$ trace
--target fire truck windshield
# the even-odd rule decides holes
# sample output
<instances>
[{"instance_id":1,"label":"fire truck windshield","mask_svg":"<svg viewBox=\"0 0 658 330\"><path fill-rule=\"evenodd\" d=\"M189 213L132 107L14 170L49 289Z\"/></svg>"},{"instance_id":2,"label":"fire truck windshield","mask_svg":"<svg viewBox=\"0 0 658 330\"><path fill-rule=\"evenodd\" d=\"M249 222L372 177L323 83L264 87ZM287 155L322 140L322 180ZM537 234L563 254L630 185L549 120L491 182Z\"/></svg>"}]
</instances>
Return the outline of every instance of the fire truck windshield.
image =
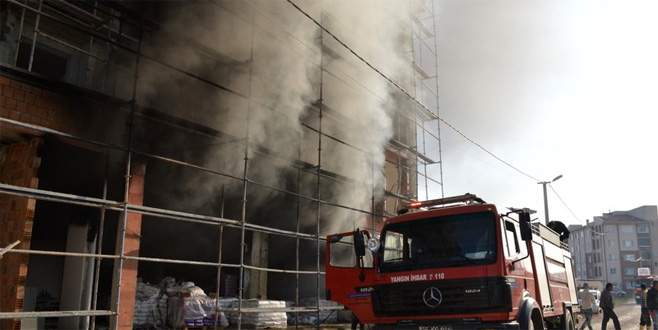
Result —
<instances>
[{"instance_id":1,"label":"fire truck windshield","mask_svg":"<svg viewBox=\"0 0 658 330\"><path fill-rule=\"evenodd\" d=\"M482 212L426 219L392 224L386 227L382 233L381 264L381 272L388 272L435 267L452 267L468 265L479 265L493 263L496 259L496 233L494 217L493 213Z\"/></svg>"}]
</instances>

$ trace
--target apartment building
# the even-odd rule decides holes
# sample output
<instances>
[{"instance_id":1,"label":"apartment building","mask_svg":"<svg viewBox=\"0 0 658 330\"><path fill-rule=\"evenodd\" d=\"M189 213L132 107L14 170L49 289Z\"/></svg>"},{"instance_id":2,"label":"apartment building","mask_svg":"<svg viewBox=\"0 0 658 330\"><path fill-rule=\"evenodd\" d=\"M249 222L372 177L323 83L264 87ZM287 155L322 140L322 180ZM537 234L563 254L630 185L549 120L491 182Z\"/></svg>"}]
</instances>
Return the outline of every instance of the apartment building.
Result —
<instances>
[{"instance_id":1,"label":"apartment building","mask_svg":"<svg viewBox=\"0 0 658 330\"><path fill-rule=\"evenodd\" d=\"M569 243L572 254L574 258L576 278L580 280L596 280L613 283L617 287L627 290L632 289L637 285L638 268L649 268L651 273L655 275L658 268L658 242L655 231L658 220L658 214L656 206L642 206L628 211L617 211L605 213L600 216L595 216L592 221L587 221L586 225L578 225L570 226L571 234Z\"/></svg>"}]
</instances>

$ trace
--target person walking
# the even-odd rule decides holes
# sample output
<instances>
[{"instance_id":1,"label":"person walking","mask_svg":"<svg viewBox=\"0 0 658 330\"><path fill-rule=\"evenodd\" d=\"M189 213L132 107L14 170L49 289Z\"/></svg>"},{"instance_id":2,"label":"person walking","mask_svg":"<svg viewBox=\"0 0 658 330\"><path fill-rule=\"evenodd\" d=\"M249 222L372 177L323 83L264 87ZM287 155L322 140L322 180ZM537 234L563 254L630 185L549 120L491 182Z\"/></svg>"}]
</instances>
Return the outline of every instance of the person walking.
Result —
<instances>
[{"instance_id":1,"label":"person walking","mask_svg":"<svg viewBox=\"0 0 658 330\"><path fill-rule=\"evenodd\" d=\"M651 330L650 327L652 323L651 321L650 312L647 305L647 289L645 284L641 284L640 289L641 316L640 317L640 330Z\"/></svg>"},{"instance_id":2,"label":"person walking","mask_svg":"<svg viewBox=\"0 0 658 330\"><path fill-rule=\"evenodd\" d=\"M616 314L614 311L614 305L612 296L611 292L613 288L612 283L606 283L605 289L601 295L600 302L600 306L603 311L602 330L606 330L608 321L612 319L615 329L616 330L621 330L620 323Z\"/></svg>"},{"instance_id":3,"label":"person walking","mask_svg":"<svg viewBox=\"0 0 658 330\"><path fill-rule=\"evenodd\" d=\"M589 330L593 330L591 323L593 313L594 295L590 292L588 283L584 283L582 288L578 294L578 297L580 301L580 311L584 314L585 318L584 322L581 325L579 329L582 330L587 326Z\"/></svg>"},{"instance_id":4,"label":"person walking","mask_svg":"<svg viewBox=\"0 0 658 330\"><path fill-rule=\"evenodd\" d=\"M653 329L658 330L657 309L658 311L658 281L653 281L652 288L648 291L646 296L647 304L647 308L649 312L650 317L653 324Z\"/></svg>"}]
</instances>

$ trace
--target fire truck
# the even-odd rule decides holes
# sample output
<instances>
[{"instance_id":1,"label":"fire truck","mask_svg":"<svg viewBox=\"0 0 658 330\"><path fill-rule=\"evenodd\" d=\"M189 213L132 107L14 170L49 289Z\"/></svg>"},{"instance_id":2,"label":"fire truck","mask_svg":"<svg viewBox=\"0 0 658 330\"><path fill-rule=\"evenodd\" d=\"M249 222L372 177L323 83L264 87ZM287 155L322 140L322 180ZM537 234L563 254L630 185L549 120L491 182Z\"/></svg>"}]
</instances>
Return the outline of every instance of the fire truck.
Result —
<instances>
[{"instance_id":1,"label":"fire truck","mask_svg":"<svg viewBox=\"0 0 658 330\"><path fill-rule=\"evenodd\" d=\"M563 224L557 225L558 232L540 223L531 222L531 209L511 209L506 213L499 213L496 207L471 194L459 196L410 203L407 209L400 210L397 216L386 220L378 235L372 232L361 230L327 236L326 268L326 297L345 306L354 316L353 328L371 325L376 329L416 329L439 330L475 329L575 329L574 307L578 303L571 255L565 241L568 235Z\"/></svg>"}]
</instances>

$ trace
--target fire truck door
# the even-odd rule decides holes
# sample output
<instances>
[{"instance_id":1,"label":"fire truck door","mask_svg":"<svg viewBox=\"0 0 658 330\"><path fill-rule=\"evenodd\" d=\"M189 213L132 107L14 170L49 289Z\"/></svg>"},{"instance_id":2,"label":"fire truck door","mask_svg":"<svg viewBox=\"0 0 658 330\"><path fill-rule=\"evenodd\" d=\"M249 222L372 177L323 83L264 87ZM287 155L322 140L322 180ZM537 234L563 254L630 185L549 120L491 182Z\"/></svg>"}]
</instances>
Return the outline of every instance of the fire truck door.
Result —
<instances>
[{"instance_id":1,"label":"fire truck door","mask_svg":"<svg viewBox=\"0 0 658 330\"><path fill-rule=\"evenodd\" d=\"M356 312L362 307L370 306L370 295L372 290L366 283L372 283L375 272L373 266L373 256L367 248L361 264L356 256L354 247L353 232L328 236L328 246L327 257L325 266L326 278L327 299L339 302L355 312Z\"/></svg>"},{"instance_id":2,"label":"fire truck door","mask_svg":"<svg viewBox=\"0 0 658 330\"><path fill-rule=\"evenodd\" d=\"M544 252L543 250L543 246L537 242L533 242L533 263L537 285L539 292L539 301L543 308L544 309L550 309L552 306L552 302L549 283L546 269Z\"/></svg>"},{"instance_id":3,"label":"fire truck door","mask_svg":"<svg viewBox=\"0 0 658 330\"><path fill-rule=\"evenodd\" d=\"M573 271L572 264L572 260L569 258L565 256L564 258L564 262L566 270L567 279L568 279L569 290L571 301L571 302L575 304L577 303L577 299L576 286Z\"/></svg>"}]
</instances>

